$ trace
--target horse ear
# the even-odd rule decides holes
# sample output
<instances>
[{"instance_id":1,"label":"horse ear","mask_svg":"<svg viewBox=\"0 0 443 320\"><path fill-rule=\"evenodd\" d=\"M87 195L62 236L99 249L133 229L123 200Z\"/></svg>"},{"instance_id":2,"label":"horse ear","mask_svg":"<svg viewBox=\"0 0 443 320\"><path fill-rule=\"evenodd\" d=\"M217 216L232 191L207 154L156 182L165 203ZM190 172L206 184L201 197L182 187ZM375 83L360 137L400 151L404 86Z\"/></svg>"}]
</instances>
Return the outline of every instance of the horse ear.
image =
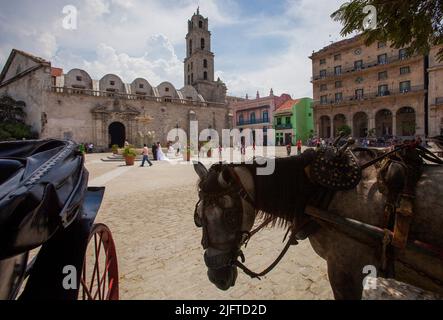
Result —
<instances>
[{"instance_id":1,"label":"horse ear","mask_svg":"<svg viewBox=\"0 0 443 320\"><path fill-rule=\"evenodd\" d=\"M194 169L196 173L197 173L201 180L203 180L206 176L208 173L208 171L204 165L200 162L194 162Z\"/></svg>"}]
</instances>

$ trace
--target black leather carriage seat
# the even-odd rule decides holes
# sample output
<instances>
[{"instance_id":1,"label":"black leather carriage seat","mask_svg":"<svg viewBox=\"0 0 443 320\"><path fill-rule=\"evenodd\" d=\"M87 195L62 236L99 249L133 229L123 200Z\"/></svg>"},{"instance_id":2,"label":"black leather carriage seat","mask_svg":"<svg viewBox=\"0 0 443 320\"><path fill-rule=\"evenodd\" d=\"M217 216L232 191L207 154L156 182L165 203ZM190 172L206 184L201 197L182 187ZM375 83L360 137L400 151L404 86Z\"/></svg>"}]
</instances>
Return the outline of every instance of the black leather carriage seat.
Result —
<instances>
[{"instance_id":1,"label":"black leather carriage seat","mask_svg":"<svg viewBox=\"0 0 443 320\"><path fill-rule=\"evenodd\" d=\"M7 180L11 177L20 169L24 167L24 165L21 161L10 159L0 159L0 185L7 181Z\"/></svg>"}]
</instances>

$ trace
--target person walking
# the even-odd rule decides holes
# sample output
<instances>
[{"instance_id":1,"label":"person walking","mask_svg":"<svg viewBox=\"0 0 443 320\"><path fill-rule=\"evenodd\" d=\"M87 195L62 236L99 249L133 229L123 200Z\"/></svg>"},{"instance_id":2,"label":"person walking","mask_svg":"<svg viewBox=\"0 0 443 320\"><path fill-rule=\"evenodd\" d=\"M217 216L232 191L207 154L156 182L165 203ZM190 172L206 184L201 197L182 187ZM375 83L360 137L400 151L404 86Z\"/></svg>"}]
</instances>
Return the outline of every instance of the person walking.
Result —
<instances>
[{"instance_id":1,"label":"person walking","mask_svg":"<svg viewBox=\"0 0 443 320\"><path fill-rule=\"evenodd\" d=\"M157 143L153 143L152 148L153 160L155 161L159 160L157 158L157 150L158 146Z\"/></svg>"},{"instance_id":2,"label":"person walking","mask_svg":"<svg viewBox=\"0 0 443 320\"><path fill-rule=\"evenodd\" d=\"M149 152L148 148L146 144L145 143L143 149L142 153L143 159L142 157L142 162L141 167L145 167L144 166L145 161L147 161L150 167L151 166L153 165L149 159L148 152Z\"/></svg>"},{"instance_id":3,"label":"person walking","mask_svg":"<svg viewBox=\"0 0 443 320\"><path fill-rule=\"evenodd\" d=\"M297 142L297 155L301 155L302 151L302 141L299 139Z\"/></svg>"},{"instance_id":4,"label":"person walking","mask_svg":"<svg viewBox=\"0 0 443 320\"><path fill-rule=\"evenodd\" d=\"M291 143L289 143L286 145L287 155L288 156L292 155L291 154L291 146L292 148Z\"/></svg>"}]
</instances>

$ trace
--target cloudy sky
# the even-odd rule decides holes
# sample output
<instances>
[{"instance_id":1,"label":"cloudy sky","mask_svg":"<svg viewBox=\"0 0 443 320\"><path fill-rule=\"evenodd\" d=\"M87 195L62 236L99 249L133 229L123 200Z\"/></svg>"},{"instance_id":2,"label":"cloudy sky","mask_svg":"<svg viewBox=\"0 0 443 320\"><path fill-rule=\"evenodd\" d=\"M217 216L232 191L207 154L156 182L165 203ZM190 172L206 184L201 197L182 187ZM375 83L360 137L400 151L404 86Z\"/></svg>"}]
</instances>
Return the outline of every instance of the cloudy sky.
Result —
<instances>
[{"instance_id":1,"label":"cloudy sky","mask_svg":"<svg viewBox=\"0 0 443 320\"><path fill-rule=\"evenodd\" d=\"M66 73L73 67L84 69L96 80L108 73L119 74L125 82L131 82L137 77L144 77L154 86L163 81L170 81L178 88L183 87L183 60L185 56L185 37L187 30L187 21L200 5L200 13L209 18L210 29L212 33L212 51L216 53L215 62L216 75L226 82L229 95L243 96L247 93L253 97L258 89L262 95L268 94L271 86L276 94L288 93L295 97L312 96L311 78L311 61L308 57L314 50L318 50L333 41L341 39L339 35L340 25L328 16L345 1L341 0L68 0L18 0L10 1L0 0L0 68L2 68L12 48L21 49L50 60L53 66L62 67ZM78 11L77 30L66 30L63 26L63 7L73 5Z\"/></svg>"}]
</instances>

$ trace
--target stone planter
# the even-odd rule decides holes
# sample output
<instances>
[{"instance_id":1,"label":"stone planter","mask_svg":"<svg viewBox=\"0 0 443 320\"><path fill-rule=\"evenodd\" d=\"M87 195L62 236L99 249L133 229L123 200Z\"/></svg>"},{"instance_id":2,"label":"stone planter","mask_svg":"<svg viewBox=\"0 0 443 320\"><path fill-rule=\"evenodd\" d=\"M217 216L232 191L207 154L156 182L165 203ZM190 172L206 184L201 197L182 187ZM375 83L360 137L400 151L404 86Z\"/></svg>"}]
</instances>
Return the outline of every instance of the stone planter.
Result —
<instances>
[{"instance_id":1,"label":"stone planter","mask_svg":"<svg viewBox=\"0 0 443 320\"><path fill-rule=\"evenodd\" d=\"M137 157L133 156L125 156L124 159L125 157L125 162L127 166L132 166L134 165L135 159Z\"/></svg>"}]
</instances>

